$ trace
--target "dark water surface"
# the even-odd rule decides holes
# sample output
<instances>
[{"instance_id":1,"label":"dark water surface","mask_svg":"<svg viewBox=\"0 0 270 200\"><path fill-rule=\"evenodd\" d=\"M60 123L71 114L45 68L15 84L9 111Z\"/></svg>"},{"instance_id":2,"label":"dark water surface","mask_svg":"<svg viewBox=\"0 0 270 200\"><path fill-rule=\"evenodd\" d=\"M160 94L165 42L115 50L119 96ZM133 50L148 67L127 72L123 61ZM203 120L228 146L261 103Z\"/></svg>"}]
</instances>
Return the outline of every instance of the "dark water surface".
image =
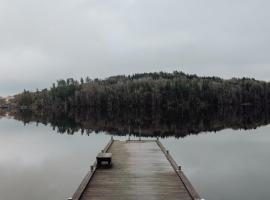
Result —
<instances>
[{"instance_id":1,"label":"dark water surface","mask_svg":"<svg viewBox=\"0 0 270 200\"><path fill-rule=\"evenodd\" d=\"M96 154L106 145L111 136L108 132L97 131L97 133L88 130L89 136L87 134L81 135L81 130L73 130L73 134L59 134L59 127L53 131L51 126L40 124L38 126L33 122L25 125L20 121L3 117L0 120L0 200L57 200L61 199L65 200L71 196L95 159ZM208 200L245 200L270 199L270 193L269 189L270 181L270 126L266 125L256 129L242 130L223 129L217 132L202 132L199 134L187 136L183 138L177 138L172 136L161 139L165 147L168 148L178 164L183 166L184 171L196 189L202 197ZM116 138L123 140L128 136L116 136Z\"/></svg>"}]
</instances>

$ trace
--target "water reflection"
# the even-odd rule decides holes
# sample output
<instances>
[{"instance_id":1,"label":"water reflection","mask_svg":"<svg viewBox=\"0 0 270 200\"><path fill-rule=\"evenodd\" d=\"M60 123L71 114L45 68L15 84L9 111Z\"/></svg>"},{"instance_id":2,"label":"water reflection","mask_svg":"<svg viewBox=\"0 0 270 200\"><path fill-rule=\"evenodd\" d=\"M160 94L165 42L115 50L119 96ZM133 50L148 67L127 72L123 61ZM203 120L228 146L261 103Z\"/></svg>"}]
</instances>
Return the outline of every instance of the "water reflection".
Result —
<instances>
[{"instance_id":1,"label":"water reflection","mask_svg":"<svg viewBox=\"0 0 270 200\"><path fill-rule=\"evenodd\" d=\"M78 135L73 136L67 135L52 134L51 128L42 125L37 127L33 124L30 124L26 127L14 120L8 119L0 119L0 200L52 200L67 199L75 190L92 163L98 151L106 144L110 137L103 133L91 135L91 140L86 137Z\"/></svg>"},{"instance_id":2,"label":"water reflection","mask_svg":"<svg viewBox=\"0 0 270 200\"><path fill-rule=\"evenodd\" d=\"M172 138L167 138L162 141L164 145L168 148L178 163L182 165L185 172L194 186L205 199L210 200L251 200L270 199L269 184L270 186L270 176L269 172L270 162L269 158L270 146L270 125L254 130L236 130L226 129L221 131L217 134L206 133L195 136L189 136L182 140L176 140Z\"/></svg>"},{"instance_id":3,"label":"water reflection","mask_svg":"<svg viewBox=\"0 0 270 200\"><path fill-rule=\"evenodd\" d=\"M15 119L22 121L26 124L30 122L36 122L37 126L40 122L45 125L50 124L54 130L56 129L58 133L74 134L76 132L89 135L92 131L97 132L105 131L113 135L125 135L130 133L137 136L139 135L147 137L150 136L154 137L158 136L165 137L169 136L180 137L184 137L191 134L199 134L200 132L211 131L219 131L226 128L239 129L253 129L263 125L269 124L270 120L270 110L246 106L241 107L232 107L210 108L203 110L186 110L181 113L163 113L156 115L149 113L140 114L136 115L128 113L124 113L121 115L113 116L115 115L98 114L91 112L80 111L65 113L60 111L56 112L34 112L27 110L16 111L11 113Z\"/></svg>"},{"instance_id":4,"label":"water reflection","mask_svg":"<svg viewBox=\"0 0 270 200\"><path fill-rule=\"evenodd\" d=\"M202 197L208 200L241 200L270 199L270 193L268 189L270 182L269 166L270 136L269 116L267 111L249 107L216 109L205 111L194 111L160 116L146 115L131 116L127 113L122 116L115 116L97 115L93 113L78 112L74 113L64 113L58 112L49 114L45 112L35 113L27 111L11 111L8 115L20 121L5 117L7 112L3 112L0 121L0 199L7 200L53 200L66 199L73 193L93 162L98 151L104 147L110 137L107 133L118 135L127 135L129 127L136 137L139 133L140 126L142 136L163 136L162 143L168 148L175 159L180 165ZM220 131L214 135L210 131ZM127 137L118 137L123 140Z\"/></svg>"}]
</instances>

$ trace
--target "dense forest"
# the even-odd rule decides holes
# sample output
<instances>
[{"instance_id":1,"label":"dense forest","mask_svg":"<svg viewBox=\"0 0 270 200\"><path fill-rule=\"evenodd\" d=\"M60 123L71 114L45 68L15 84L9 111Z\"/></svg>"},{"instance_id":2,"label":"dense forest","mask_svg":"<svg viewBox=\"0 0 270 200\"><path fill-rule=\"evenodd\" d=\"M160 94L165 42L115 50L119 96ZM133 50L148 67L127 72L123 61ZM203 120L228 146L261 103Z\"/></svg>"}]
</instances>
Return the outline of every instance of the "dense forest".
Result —
<instances>
[{"instance_id":1,"label":"dense forest","mask_svg":"<svg viewBox=\"0 0 270 200\"><path fill-rule=\"evenodd\" d=\"M89 134L94 131L106 131L112 134L126 134L130 132L146 136L166 136L173 135L177 137L182 137L189 134L196 134L202 131L217 131L226 128L241 128L246 129L253 128L270 123L270 83L248 78L234 78L226 80L216 77L200 77L196 75L189 75L182 72L178 72L168 73L161 72L157 73L146 73L127 76L115 76L104 79L93 79L88 78L77 81L73 79L59 80L48 89L38 90L34 92L26 91L16 95L13 103L19 108L11 114L17 119L26 122L49 123L60 133L65 133L72 134L79 131Z\"/></svg>"},{"instance_id":2,"label":"dense forest","mask_svg":"<svg viewBox=\"0 0 270 200\"><path fill-rule=\"evenodd\" d=\"M270 83L248 78L234 78L226 80L216 77L200 77L196 75L190 75L176 71L172 73L164 73L166 72L137 74L126 76L115 76L104 79L93 79L88 78L77 81L71 78L66 80L60 80L49 89L38 90L34 92L26 91L16 95L14 100L17 106L37 110L63 110L67 112L80 109L92 111L99 113L116 114L122 115L126 112L141 115L145 113L150 113L159 115L170 112L178 113L182 113L190 108L200 110L210 107L229 106L237 106L250 105L267 109L270 102Z\"/></svg>"}]
</instances>

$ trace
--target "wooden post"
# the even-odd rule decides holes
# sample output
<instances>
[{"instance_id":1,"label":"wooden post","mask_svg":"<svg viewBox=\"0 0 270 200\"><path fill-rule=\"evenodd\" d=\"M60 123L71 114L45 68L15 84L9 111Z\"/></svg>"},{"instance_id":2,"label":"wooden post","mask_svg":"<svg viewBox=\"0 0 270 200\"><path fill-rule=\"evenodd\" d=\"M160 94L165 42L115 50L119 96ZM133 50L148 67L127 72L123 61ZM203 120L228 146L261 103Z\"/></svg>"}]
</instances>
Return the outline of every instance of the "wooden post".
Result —
<instances>
[{"instance_id":1,"label":"wooden post","mask_svg":"<svg viewBox=\"0 0 270 200\"><path fill-rule=\"evenodd\" d=\"M181 171L181 166L178 166L178 170Z\"/></svg>"},{"instance_id":2,"label":"wooden post","mask_svg":"<svg viewBox=\"0 0 270 200\"><path fill-rule=\"evenodd\" d=\"M112 135L111 138L112 142L114 139Z\"/></svg>"},{"instance_id":3,"label":"wooden post","mask_svg":"<svg viewBox=\"0 0 270 200\"><path fill-rule=\"evenodd\" d=\"M141 141L141 129L139 125L139 141Z\"/></svg>"},{"instance_id":4,"label":"wooden post","mask_svg":"<svg viewBox=\"0 0 270 200\"><path fill-rule=\"evenodd\" d=\"M104 153L104 150L101 150L101 153Z\"/></svg>"},{"instance_id":5,"label":"wooden post","mask_svg":"<svg viewBox=\"0 0 270 200\"><path fill-rule=\"evenodd\" d=\"M91 170L92 173L94 170L94 166L92 164L90 168Z\"/></svg>"},{"instance_id":6,"label":"wooden post","mask_svg":"<svg viewBox=\"0 0 270 200\"><path fill-rule=\"evenodd\" d=\"M129 134L128 141L130 141L130 125L129 128Z\"/></svg>"},{"instance_id":7,"label":"wooden post","mask_svg":"<svg viewBox=\"0 0 270 200\"><path fill-rule=\"evenodd\" d=\"M165 151L168 153L166 154L169 154L169 150Z\"/></svg>"}]
</instances>

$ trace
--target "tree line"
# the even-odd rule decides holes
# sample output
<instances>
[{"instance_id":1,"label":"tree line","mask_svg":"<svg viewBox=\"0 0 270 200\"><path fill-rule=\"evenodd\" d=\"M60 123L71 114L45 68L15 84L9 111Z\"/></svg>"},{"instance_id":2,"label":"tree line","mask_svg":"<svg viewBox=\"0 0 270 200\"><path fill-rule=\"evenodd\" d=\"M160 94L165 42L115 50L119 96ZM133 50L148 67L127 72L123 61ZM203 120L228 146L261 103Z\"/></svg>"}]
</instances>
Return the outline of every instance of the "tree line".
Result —
<instances>
[{"instance_id":1,"label":"tree line","mask_svg":"<svg viewBox=\"0 0 270 200\"><path fill-rule=\"evenodd\" d=\"M88 77L78 81L71 78L64 80L60 80L53 84L50 89L37 90L33 92L25 90L22 93L15 95L14 101L18 107L30 108L34 110L63 110L68 112L80 109L103 113L116 115L117 114L122 115L125 111L137 115L141 115L145 113L157 114L158 115L172 112L181 114L191 108L197 110L205 109L209 107L239 106L250 105L267 109L270 102L270 83L249 78L234 78L225 80L218 77L202 77L195 75L191 75L176 71L171 73L162 72L154 73L144 73L125 76L126 75L114 76L104 79L91 79Z\"/></svg>"}]
</instances>

